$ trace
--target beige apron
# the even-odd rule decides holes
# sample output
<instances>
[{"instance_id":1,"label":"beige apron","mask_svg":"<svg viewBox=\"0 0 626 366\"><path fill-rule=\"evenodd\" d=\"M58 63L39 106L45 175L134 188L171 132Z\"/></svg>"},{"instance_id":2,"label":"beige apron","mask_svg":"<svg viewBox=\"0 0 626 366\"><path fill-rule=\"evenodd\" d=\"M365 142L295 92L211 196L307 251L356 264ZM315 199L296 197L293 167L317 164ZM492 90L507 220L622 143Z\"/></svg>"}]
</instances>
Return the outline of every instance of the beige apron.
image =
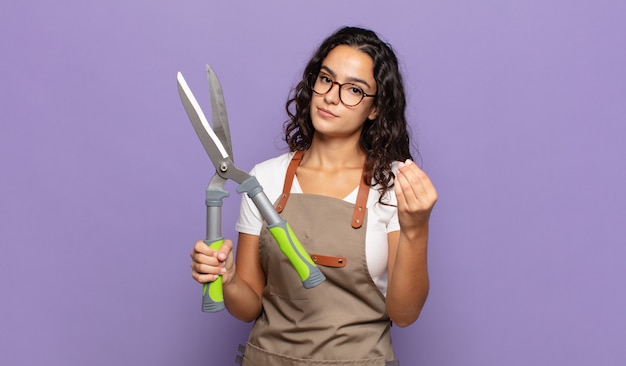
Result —
<instances>
[{"instance_id":1,"label":"beige apron","mask_svg":"<svg viewBox=\"0 0 626 366\"><path fill-rule=\"evenodd\" d=\"M252 328L244 354L242 366L299 366L330 365L373 366L398 365L391 342L391 323L386 310L384 297L372 280L368 270L365 253L365 239L367 223L367 213L365 207L370 186L361 183L356 205L337 199L323 196L306 194L289 194L294 176L302 154L296 153L287 172L283 194L277 203L277 209L288 222L306 250L316 262L327 279L321 284L311 289L305 289L295 271L282 253L270 234L264 229L260 238L260 253L261 263L268 279L263 294L263 311Z\"/></svg>"}]
</instances>

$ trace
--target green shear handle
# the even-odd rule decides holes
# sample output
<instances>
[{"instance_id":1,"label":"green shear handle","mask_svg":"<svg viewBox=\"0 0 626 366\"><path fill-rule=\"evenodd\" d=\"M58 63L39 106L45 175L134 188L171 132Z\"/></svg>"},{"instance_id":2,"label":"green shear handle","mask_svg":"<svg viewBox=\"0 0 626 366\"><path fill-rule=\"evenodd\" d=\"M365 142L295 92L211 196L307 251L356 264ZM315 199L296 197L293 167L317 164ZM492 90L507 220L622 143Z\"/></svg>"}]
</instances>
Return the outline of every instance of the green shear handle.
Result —
<instances>
[{"instance_id":1,"label":"green shear handle","mask_svg":"<svg viewBox=\"0 0 626 366\"><path fill-rule=\"evenodd\" d=\"M215 281L203 284L202 301L202 312L219 312L225 308L224 303L222 281L222 277L220 274ZM213 242L205 240L204 243L210 246L213 250L218 251L221 246L224 242L224 238Z\"/></svg>"},{"instance_id":2,"label":"green shear handle","mask_svg":"<svg viewBox=\"0 0 626 366\"><path fill-rule=\"evenodd\" d=\"M262 187L254 176L249 176L237 189L238 193L246 192L249 198L253 201L268 225L267 229L273 236L282 252L287 258L298 274L305 288L312 288L318 285L326 279L320 270L311 259L296 236L287 222L281 218L263 191Z\"/></svg>"},{"instance_id":3,"label":"green shear handle","mask_svg":"<svg viewBox=\"0 0 626 366\"><path fill-rule=\"evenodd\" d=\"M299 241L289 225L285 220L283 220L273 225L269 225L268 229L276 241L279 247L283 253L288 259L298 274L302 282L304 287L308 289L316 286L320 283L324 281L325 277L309 256Z\"/></svg>"}]
</instances>

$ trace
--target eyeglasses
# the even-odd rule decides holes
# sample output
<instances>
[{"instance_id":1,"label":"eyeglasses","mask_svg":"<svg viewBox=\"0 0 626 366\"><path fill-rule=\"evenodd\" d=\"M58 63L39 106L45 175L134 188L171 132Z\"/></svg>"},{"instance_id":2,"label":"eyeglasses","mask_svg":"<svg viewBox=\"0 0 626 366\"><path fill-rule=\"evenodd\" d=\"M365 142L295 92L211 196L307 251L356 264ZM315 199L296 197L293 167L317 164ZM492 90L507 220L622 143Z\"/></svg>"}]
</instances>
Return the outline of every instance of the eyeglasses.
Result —
<instances>
[{"instance_id":1,"label":"eyeglasses","mask_svg":"<svg viewBox=\"0 0 626 366\"><path fill-rule=\"evenodd\" d=\"M331 91L335 84L339 86L339 98L345 106L352 107L357 105L366 97L375 97L377 94L367 94L357 85L350 83L346 83L342 84L333 80L327 73L320 72L316 78L311 89L315 93L319 95L324 95Z\"/></svg>"}]
</instances>

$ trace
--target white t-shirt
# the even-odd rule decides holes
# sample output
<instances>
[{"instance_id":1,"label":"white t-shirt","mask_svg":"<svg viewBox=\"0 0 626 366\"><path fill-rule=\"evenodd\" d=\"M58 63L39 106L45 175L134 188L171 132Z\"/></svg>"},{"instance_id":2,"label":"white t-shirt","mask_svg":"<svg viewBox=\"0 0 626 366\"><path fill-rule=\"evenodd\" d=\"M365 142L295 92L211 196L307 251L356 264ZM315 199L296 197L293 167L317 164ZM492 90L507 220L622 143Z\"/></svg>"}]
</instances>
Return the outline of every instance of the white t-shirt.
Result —
<instances>
[{"instance_id":1,"label":"white t-shirt","mask_svg":"<svg viewBox=\"0 0 626 366\"><path fill-rule=\"evenodd\" d=\"M389 190L383 200L387 205L383 205L378 202L379 194L375 187L371 187L366 206L368 210L366 233L366 258L370 275L382 294L386 294L388 278L388 245L387 234L400 229L397 214L395 191ZM275 202L282 192L285 176L294 152L289 152L256 165L250 173L255 176L262 187L270 202ZM236 230L242 233L254 235L260 235L264 225L263 219L259 211L251 200L244 193L241 204L240 215L236 225ZM347 196L342 200L354 204L357 198L358 186ZM291 193L303 193L296 176L292 184ZM394 172L397 167L397 163L393 165Z\"/></svg>"}]
</instances>

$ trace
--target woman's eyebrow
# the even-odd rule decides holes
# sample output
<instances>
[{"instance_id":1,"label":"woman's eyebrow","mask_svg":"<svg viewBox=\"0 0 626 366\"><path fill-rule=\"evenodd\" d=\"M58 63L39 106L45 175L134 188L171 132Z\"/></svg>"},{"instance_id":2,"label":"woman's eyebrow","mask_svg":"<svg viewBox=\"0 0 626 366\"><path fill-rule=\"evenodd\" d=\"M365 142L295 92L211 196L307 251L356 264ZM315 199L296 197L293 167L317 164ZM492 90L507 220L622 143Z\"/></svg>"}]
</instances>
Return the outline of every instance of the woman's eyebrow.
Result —
<instances>
[{"instance_id":1,"label":"woman's eyebrow","mask_svg":"<svg viewBox=\"0 0 626 366\"><path fill-rule=\"evenodd\" d=\"M346 81L346 82L351 83L360 83L368 87L368 88L372 88L371 87L365 80L355 77L348 77ZM321 70L325 71L329 74L334 78L336 78L336 74L333 70L328 67L323 65L322 67L321 65Z\"/></svg>"}]
</instances>

